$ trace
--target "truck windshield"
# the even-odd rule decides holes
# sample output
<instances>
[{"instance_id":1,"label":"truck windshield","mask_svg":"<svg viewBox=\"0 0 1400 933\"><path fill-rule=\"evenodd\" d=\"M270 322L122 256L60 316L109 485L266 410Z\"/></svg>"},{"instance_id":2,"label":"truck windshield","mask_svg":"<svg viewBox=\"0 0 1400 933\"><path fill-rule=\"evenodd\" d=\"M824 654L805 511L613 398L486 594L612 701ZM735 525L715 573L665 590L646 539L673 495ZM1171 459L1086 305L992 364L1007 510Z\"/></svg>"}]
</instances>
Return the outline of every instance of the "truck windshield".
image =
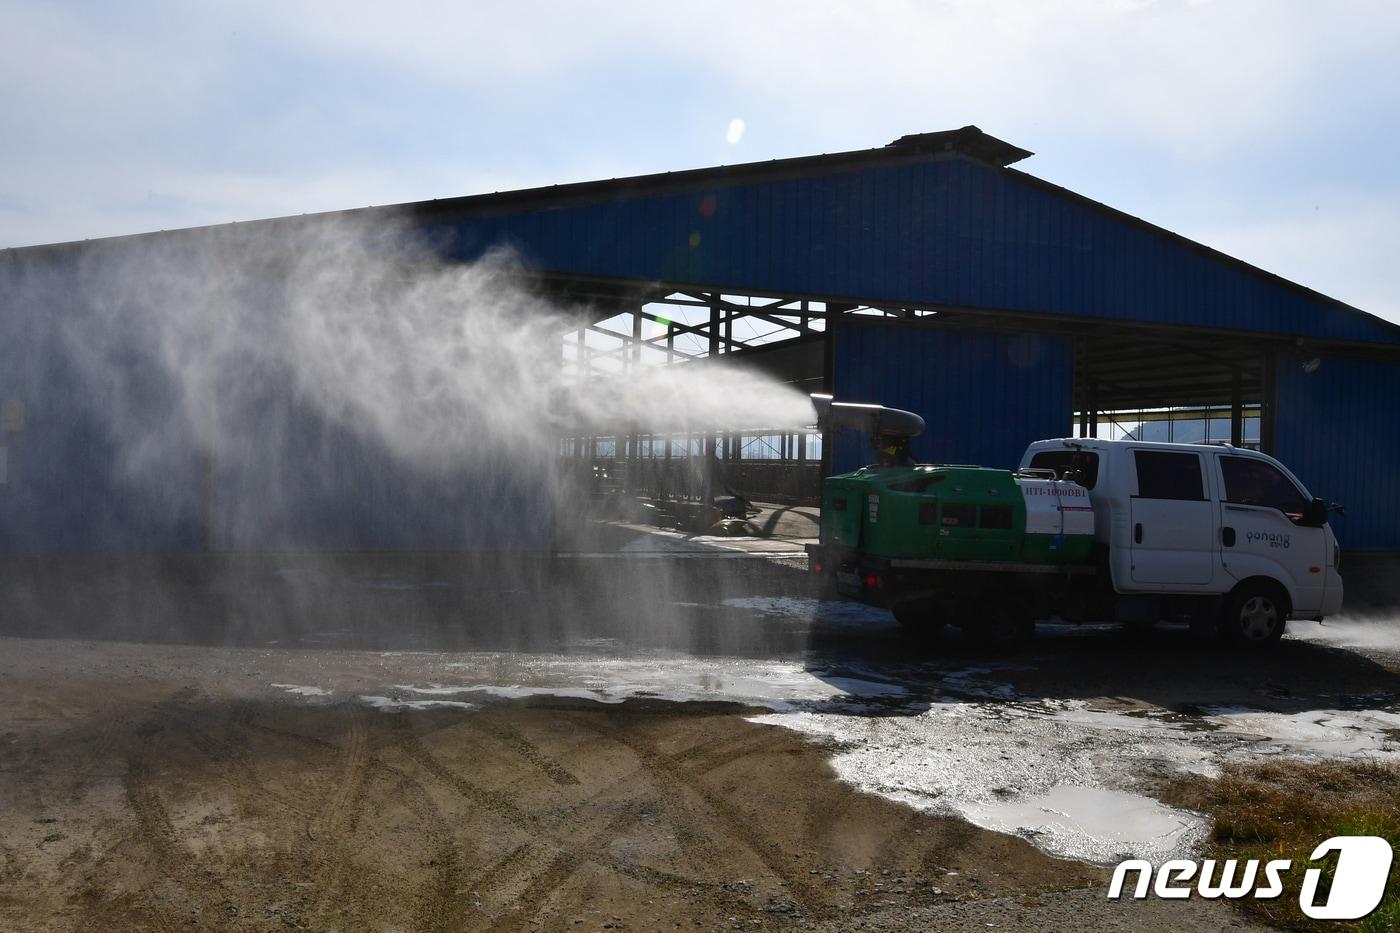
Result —
<instances>
[{"instance_id":1,"label":"truck windshield","mask_svg":"<svg viewBox=\"0 0 1400 933\"><path fill-rule=\"evenodd\" d=\"M1038 469L1052 469L1059 479L1070 479L1087 489L1093 489L1096 485L1099 464L1097 452L1065 449L1040 451L1033 455L1030 467Z\"/></svg>"}]
</instances>

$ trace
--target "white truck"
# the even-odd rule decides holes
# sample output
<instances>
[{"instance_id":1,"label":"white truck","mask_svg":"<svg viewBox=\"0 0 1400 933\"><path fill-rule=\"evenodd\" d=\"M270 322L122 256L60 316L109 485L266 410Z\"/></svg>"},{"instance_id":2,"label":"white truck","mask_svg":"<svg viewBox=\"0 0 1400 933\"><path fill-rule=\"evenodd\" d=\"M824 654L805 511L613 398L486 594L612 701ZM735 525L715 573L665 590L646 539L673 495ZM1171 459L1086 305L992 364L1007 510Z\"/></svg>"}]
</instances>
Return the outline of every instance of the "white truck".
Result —
<instances>
[{"instance_id":1,"label":"white truck","mask_svg":"<svg viewBox=\"0 0 1400 933\"><path fill-rule=\"evenodd\" d=\"M1266 454L1231 446L1062 438L1030 443L1017 471L913 462L907 441L924 427L917 415L876 405L838 404L823 396L818 405L819 423L870 432L879 461L852 473L829 477L824 482L820 542L808 546L810 569L838 594L891 609L904 627L929 632L954 624L984 644L1007 646L1027 639L1038 619L1150 624L1163 619L1181 620L1242 646L1264 646L1280 638L1288 618L1319 619L1340 611L1343 595L1338 542L1328 524L1329 506L1311 495L1285 466Z\"/></svg>"},{"instance_id":2,"label":"white truck","mask_svg":"<svg viewBox=\"0 0 1400 933\"><path fill-rule=\"evenodd\" d=\"M1106 561L1114 592L1119 596L1150 595L1180 603L1196 599L1214 607L1223 633L1235 641L1268 642L1281 636L1287 618L1317 619L1339 612L1343 598L1339 545L1329 525L1327 503L1311 497L1301 482L1280 462L1260 452L1223 445L1193 445L1077 438L1039 441L1030 445L1022 459L1022 469L1050 469L1086 488L1093 509L1095 542Z\"/></svg>"}]
</instances>

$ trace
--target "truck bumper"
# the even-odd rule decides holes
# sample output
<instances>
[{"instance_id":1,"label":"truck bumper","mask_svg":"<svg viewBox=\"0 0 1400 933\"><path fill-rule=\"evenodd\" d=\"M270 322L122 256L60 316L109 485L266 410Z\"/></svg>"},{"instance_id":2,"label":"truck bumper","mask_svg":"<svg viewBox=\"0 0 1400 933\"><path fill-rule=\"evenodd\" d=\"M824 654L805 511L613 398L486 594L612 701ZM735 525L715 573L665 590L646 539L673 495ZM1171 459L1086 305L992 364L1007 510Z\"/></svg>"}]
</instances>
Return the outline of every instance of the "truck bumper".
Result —
<instances>
[{"instance_id":1,"label":"truck bumper","mask_svg":"<svg viewBox=\"0 0 1400 933\"><path fill-rule=\"evenodd\" d=\"M1326 616L1335 615L1341 611L1344 597L1344 586L1342 578L1333 570L1329 568L1321 615Z\"/></svg>"},{"instance_id":2,"label":"truck bumper","mask_svg":"<svg viewBox=\"0 0 1400 933\"><path fill-rule=\"evenodd\" d=\"M888 563L880 559L861 558L850 552L840 553L822 546L809 544L806 548L809 562L809 571L823 578L824 583L840 596L874 606L887 608L886 587Z\"/></svg>"}]
</instances>

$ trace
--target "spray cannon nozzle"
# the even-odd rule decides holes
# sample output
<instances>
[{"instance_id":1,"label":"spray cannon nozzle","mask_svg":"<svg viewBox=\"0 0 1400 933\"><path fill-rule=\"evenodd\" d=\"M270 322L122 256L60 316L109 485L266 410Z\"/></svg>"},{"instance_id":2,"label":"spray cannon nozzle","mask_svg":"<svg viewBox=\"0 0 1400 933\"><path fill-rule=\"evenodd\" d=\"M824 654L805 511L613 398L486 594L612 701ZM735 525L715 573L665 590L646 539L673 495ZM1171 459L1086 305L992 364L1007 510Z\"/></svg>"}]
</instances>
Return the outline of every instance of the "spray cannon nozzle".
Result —
<instances>
[{"instance_id":1,"label":"spray cannon nozzle","mask_svg":"<svg viewBox=\"0 0 1400 933\"><path fill-rule=\"evenodd\" d=\"M923 418L915 413L876 404L838 402L829 394L811 394L811 400L817 415L817 425L823 429L852 429L868 433L877 452L879 463L885 465L911 464L915 462L910 449L910 439L922 433L925 426Z\"/></svg>"},{"instance_id":2,"label":"spray cannon nozzle","mask_svg":"<svg viewBox=\"0 0 1400 933\"><path fill-rule=\"evenodd\" d=\"M818 427L835 429L846 428L868 433L875 437L910 438L921 434L925 426L923 418L912 412L887 407L877 404L838 402L830 394L812 394L811 399L817 415Z\"/></svg>"}]
</instances>

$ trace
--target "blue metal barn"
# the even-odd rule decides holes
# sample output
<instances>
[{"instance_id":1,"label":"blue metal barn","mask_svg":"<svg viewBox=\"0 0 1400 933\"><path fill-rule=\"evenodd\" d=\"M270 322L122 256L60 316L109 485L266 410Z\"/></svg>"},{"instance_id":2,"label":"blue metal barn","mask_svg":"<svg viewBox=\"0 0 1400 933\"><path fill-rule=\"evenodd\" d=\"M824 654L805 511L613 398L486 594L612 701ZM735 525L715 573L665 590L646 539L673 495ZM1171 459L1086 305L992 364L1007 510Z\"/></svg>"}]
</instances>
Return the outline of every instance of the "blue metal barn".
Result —
<instances>
[{"instance_id":1,"label":"blue metal barn","mask_svg":"<svg viewBox=\"0 0 1400 933\"><path fill-rule=\"evenodd\" d=\"M1095 430L1102 413L1181 405L1259 408L1262 446L1290 464L1315 493L1347 504L1337 532L1347 549L1400 549L1400 413L1400 327L1009 167L1031 153L967 127L903 138L879 149L496 194L238 225L267 233L344 220L409 224L449 260L470 261L502 246L513 251L539 288L599 307L599 321L670 295L711 310L709 322L668 329L707 338L710 351L798 372L793 381L851 398L921 411L930 427L915 450L923 459L1010 466L1031 439ZM268 448L214 464L195 454L168 463L170 495L157 505L131 499L108 463L119 442L91 386L75 380L55 335L66 319L92 313L79 301L34 303L25 282L79 278L91 254L132 243L208 236L208 229L7 251L0 255L0 397L10 413L0 425L6 467L0 489L0 554L65 551L231 549L278 545L348 548L454 547L490 544L506 533L485 520L465 525L451 516L481 510L482 477L463 480L390 466L349 432L311 421L273 433ZM264 528L239 526L239 501L256 493L256 471L269 462L294 475L320 470L318 483L284 503L285 526L270 540ZM793 330L788 344L748 347L725 327L760 305ZM824 444L827 469L849 469L864 459L858 439L841 437ZM528 487L508 476L489 478L493 502L529 496ZM542 546L548 530L529 535L512 530L511 543ZM150 414L176 403L152 386Z\"/></svg>"}]
</instances>

